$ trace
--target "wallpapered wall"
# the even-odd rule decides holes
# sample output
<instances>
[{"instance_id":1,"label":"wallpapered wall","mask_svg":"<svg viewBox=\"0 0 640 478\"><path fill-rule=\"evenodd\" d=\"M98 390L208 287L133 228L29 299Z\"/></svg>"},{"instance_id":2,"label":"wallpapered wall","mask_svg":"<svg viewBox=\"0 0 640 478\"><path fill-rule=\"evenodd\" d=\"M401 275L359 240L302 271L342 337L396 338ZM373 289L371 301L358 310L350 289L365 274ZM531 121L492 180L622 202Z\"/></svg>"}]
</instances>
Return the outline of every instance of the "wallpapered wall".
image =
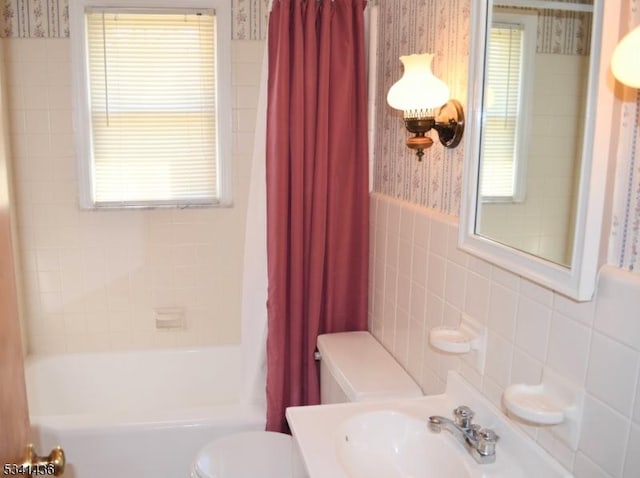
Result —
<instances>
[{"instance_id":1,"label":"wallpapered wall","mask_svg":"<svg viewBox=\"0 0 640 478\"><path fill-rule=\"evenodd\" d=\"M405 147L406 133L402 121L402 114L389 108L384 100L389 88L401 75L400 55L427 52L436 53L432 66L434 74L447 82L451 91L451 96L466 104L469 48L469 25L471 10L470 0L386 0L379 3L378 69L376 119L374 190L398 198L413 202L452 215L458 215L462 185L462 166L465 149L461 146L452 150L436 146L427 150L422 162L418 162L414 154Z\"/></svg>"},{"instance_id":2,"label":"wallpapered wall","mask_svg":"<svg viewBox=\"0 0 640 478\"><path fill-rule=\"evenodd\" d=\"M616 192L613 214L612 235L610 247L610 260L617 266L640 274L640 90L633 90L627 87L621 115L621 130L618 140ZM630 0L629 5L629 13L627 17L627 31L640 25L640 0Z\"/></svg>"},{"instance_id":3,"label":"wallpapered wall","mask_svg":"<svg viewBox=\"0 0 640 478\"><path fill-rule=\"evenodd\" d=\"M0 37L18 37L22 38L39 37L46 38L65 37L69 36L68 0L2 0L2 9L0 19ZM233 0L233 21L232 38L238 40L263 40L266 36L266 30L269 0Z\"/></svg>"},{"instance_id":4,"label":"wallpapered wall","mask_svg":"<svg viewBox=\"0 0 640 478\"><path fill-rule=\"evenodd\" d=\"M452 96L465 104L468 72L469 42L470 0L386 0L380 2L377 98L385 98L389 88L401 75L400 55L416 52L432 52L436 54L433 66L434 73L449 84ZM440 211L455 216L459 214L462 178L463 145L451 151L436 145L427 151L422 162L418 162L405 145L407 133L403 126L401 114L389 108L385 101L379 101L376 110L376 129L374 191ZM621 117L621 130L618 145L614 217L610 247L610 262L628 270L640 272L640 95L628 91ZM581 35L580 30L566 18L547 22L555 27L546 30L545 44L549 46L567 44L566 30L571 27L576 35ZM629 28L640 24L640 0L629 0Z\"/></svg>"}]
</instances>

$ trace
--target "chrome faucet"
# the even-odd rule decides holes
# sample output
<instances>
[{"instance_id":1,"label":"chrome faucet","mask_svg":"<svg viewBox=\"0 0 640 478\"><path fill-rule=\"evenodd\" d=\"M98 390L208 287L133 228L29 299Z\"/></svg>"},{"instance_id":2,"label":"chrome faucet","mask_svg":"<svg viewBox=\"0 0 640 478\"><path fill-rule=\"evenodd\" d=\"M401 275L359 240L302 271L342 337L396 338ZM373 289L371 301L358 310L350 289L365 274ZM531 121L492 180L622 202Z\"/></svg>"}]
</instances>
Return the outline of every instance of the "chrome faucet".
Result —
<instances>
[{"instance_id":1,"label":"chrome faucet","mask_svg":"<svg viewBox=\"0 0 640 478\"><path fill-rule=\"evenodd\" d=\"M453 412L454 416L454 420L449 419L441 416L433 416L429 417L429 427L434 433L439 433L444 429L453 434L457 439L463 443L475 461L481 464L486 464L495 462L495 447L499 437L493 430L484 428L479 425L471 423L475 413L468 406L459 406Z\"/></svg>"}]
</instances>

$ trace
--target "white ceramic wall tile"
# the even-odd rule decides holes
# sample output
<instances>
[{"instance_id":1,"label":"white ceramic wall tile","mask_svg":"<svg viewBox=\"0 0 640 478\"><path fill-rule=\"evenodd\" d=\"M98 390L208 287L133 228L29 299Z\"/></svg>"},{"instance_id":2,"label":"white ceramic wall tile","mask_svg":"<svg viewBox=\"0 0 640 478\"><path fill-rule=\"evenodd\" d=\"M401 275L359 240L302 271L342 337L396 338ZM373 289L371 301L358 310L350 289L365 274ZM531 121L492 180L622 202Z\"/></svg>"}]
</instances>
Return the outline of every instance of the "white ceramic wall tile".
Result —
<instances>
[{"instance_id":1,"label":"white ceramic wall tile","mask_svg":"<svg viewBox=\"0 0 640 478\"><path fill-rule=\"evenodd\" d=\"M499 386L504 389L510 384L511 370L513 358L513 344L494 333L488 333L486 364L485 374L489 377Z\"/></svg>"},{"instance_id":2,"label":"white ceramic wall tile","mask_svg":"<svg viewBox=\"0 0 640 478\"><path fill-rule=\"evenodd\" d=\"M447 243L447 255L448 259L461 266L467 268L470 256L466 253L459 249L458 244L458 229L457 225L450 224L449 227Z\"/></svg>"},{"instance_id":3,"label":"white ceramic wall tile","mask_svg":"<svg viewBox=\"0 0 640 478\"><path fill-rule=\"evenodd\" d=\"M408 364L407 369L412 377L422 377L422 372L424 349L424 343L425 339L424 332L424 324L421 322L410 318L409 323L408 350Z\"/></svg>"},{"instance_id":4,"label":"white ceramic wall tile","mask_svg":"<svg viewBox=\"0 0 640 478\"><path fill-rule=\"evenodd\" d=\"M399 230L399 234L402 239L411 240L412 242L414 235L414 224L415 210L412 208L402 208L401 212Z\"/></svg>"},{"instance_id":5,"label":"white ceramic wall tile","mask_svg":"<svg viewBox=\"0 0 640 478\"><path fill-rule=\"evenodd\" d=\"M580 323L566 317L558 313L554 313L551 323L551 329L547 359L548 365L560 374L566 377L576 384L582 384L585 380L588 361L584 358L589 356L589 350L591 338L591 330Z\"/></svg>"},{"instance_id":6,"label":"white ceramic wall tile","mask_svg":"<svg viewBox=\"0 0 640 478\"><path fill-rule=\"evenodd\" d=\"M507 340L512 340L515 332L515 325L518 297L516 292L503 286L493 282L490 291L489 314L488 324L490 328Z\"/></svg>"},{"instance_id":7,"label":"white ceramic wall tile","mask_svg":"<svg viewBox=\"0 0 640 478\"><path fill-rule=\"evenodd\" d=\"M424 209L418 209L415 216L414 231L414 240L415 244L423 247L427 248L429 244L430 230L430 220L428 215L424 211Z\"/></svg>"},{"instance_id":8,"label":"white ceramic wall tile","mask_svg":"<svg viewBox=\"0 0 640 478\"><path fill-rule=\"evenodd\" d=\"M622 472L626 447L630 429L630 423L622 416L601 402L586 395L581 437L579 448L586 456L611 476L620 476Z\"/></svg>"},{"instance_id":9,"label":"white ceramic wall tile","mask_svg":"<svg viewBox=\"0 0 640 478\"><path fill-rule=\"evenodd\" d=\"M424 288L426 286L427 268L427 250L422 246L414 243L412 253L411 276L413 281Z\"/></svg>"},{"instance_id":10,"label":"white ceramic wall tile","mask_svg":"<svg viewBox=\"0 0 640 478\"><path fill-rule=\"evenodd\" d=\"M632 425L627 446L627 450L625 463L623 471L623 478L636 478L640 471L640 426Z\"/></svg>"},{"instance_id":11,"label":"white ceramic wall tile","mask_svg":"<svg viewBox=\"0 0 640 478\"><path fill-rule=\"evenodd\" d=\"M551 318L551 309L537 302L524 297L520 297L517 314L515 341L517 346L539 361L543 362L546 358Z\"/></svg>"},{"instance_id":12,"label":"white ceramic wall tile","mask_svg":"<svg viewBox=\"0 0 640 478\"><path fill-rule=\"evenodd\" d=\"M464 309L465 303L466 277L466 271L464 267L458 265L453 262L447 261L446 266L445 291L445 298L447 302L460 311Z\"/></svg>"},{"instance_id":13,"label":"white ceramic wall tile","mask_svg":"<svg viewBox=\"0 0 640 478\"><path fill-rule=\"evenodd\" d=\"M25 259L24 289L30 352L49 353L182 345L210 345L239 342L240 336L240 289L246 197L248 190L248 177L238 166L234 183L235 207L230 209L124 211L80 211L77 206L76 163L72 127L70 39L12 39L4 40L10 115L10 124L20 236L20 250ZM242 159L251 153L260 68L264 49L264 42L234 41L233 46L234 78L236 83L234 116L236 120L236 137L242 134ZM188 326L186 331L159 334L154 328L153 307L178 306L185 308Z\"/></svg>"},{"instance_id":14,"label":"white ceramic wall tile","mask_svg":"<svg viewBox=\"0 0 640 478\"><path fill-rule=\"evenodd\" d=\"M502 285L507 288L517 291L519 290L520 278L516 275L504 269L497 267L492 267L492 280L497 283Z\"/></svg>"},{"instance_id":15,"label":"white ceramic wall tile","mask_svg":"<svg viewBox=\"0 0 640 478\"><path fill-rule=\"evenodd\" d=\"M512 384L516 384L520 383L527 384L531 384L535 385L541 383L543 374L543 363L537 360L533 357L522 351L516 347L514 350L510 382Z\"/></svg>"},{"instance_id":16,"label":"white ceramic wall tile","mask_svg":"<svg viewBox=\"0 0 640 478\"><path fill-rule=\"evenodd\" d=\"M415 214L412 264L385 259L386 248L375 252L372 290L374 294L373 332L402 363L408 361L407 369L427 394L442 393L448 369L459 370L497 406L501 406L501 395L505 387L514 382L539 383L546 366L587 391L587 403L579 451L570 450L545 430L523 426L524 430L577 477L628 478L637 474L638 432L640 425L640 352L631 345L636 329L637 294L626 294L635 283L628 273L621 274L604 293L598 289L595 301L578 303L476 258L453 258L451 220L439 214L374 193L371 201L377 201L377 209L385 211L388 206L396 218L401 218L405 208ZM428 343L429 329L442 324L456 325L462 311L486 321L490 333L485 376L474 373L466 359L438 353ZM393 281L412 272L407 350L402 350L403 337L396 338L396 330L404 330L404 315L397 321L397 312L404 314L406 296L393 289L386 297L384 307L380 306L382 290L376 282L389 273ZM416 258L422 263L426 254L426 289L421 286L423 275L415 276ZM398 227L382 230L390 237L399 237ZM415 233L418 229L430 231L430 242ZM617 315L610 324L606 319L613 307ZM454 288L454 283L464 291L463 300ZM608 294L603 305L599 303L601 293ZM411 331L424 334L422 342ZM607 284L606 272L599 284ZM593 324L597 303L599 316Z\"/></svg>"},{"instance_id":17,"label":"white ceramic wall tile","mask_svg":"<svg viewBox=\"0 0 640 478\"><path fill-rule=\"evenodd\" d=\"M593 324L596 301L577 302L562 295L554 292L554 297L553 306L556 311L568 317L583 323L588 326L592 326Z\"/></svg>"},{"instance_id":18,"label":"white ceramic wall tile","mask_svg":"<svg viewBox=\"0 0 640 478\"><path fill-rule=\"evenodd\" d=\"M431 223L430 246L430 251L443 257L447 256L449 233L448 228L446 223L432 219Z\"/></svg>"},{"instance_id":19,"label":"white ceramic wall tile","mask_svg":"<svg viewBox=\"0 0 640 478\"><path fill-rule=\"evenodd\" d=\"M440 297L444 297L446 273L446 259L439 255L435 254L429 254L428 261L427 287L429 291Z\"/></svg>"},{"instance_id":20,"label":"white ceramic wall tile","mask_svg":"<svg viewBox=\"0 0 640 478\"><path fill-rule=\"evenodd\" d=\"M410 318L417 322L421 323L425 323L425 314L426 292L423 286L414 282L411 289L411 298L409 310Z\"/></svg>"},{"instance_id":21,"label":"white ceramic wall tile","mask_svg":"<svg viewBox=\"0 0 640 478\"><path fill-rule=\"evenodd\" d=\"M640 311L640 275L630 275L622 270L608 265L600 271L598 285L599 292L594 324L595 328L601 332L635 349L640 351L640 320L628 320L628 313L633 310Z\"/></svg>"},{"instance_id":22,"label":"white ceramic wall tile","mask_svg":"<svg viewBox=\"0 0 640 478\"><path fill-rule=\"evenodd\" d=\"M550 308L552 307L553 303L553 292L550 290L544 287L534 283L526 279L521 279L520 286L520 293L524 296L534 300Z\"/></svg>"},{"instance_id":23,"label":"white ceramic wall tile","mask_svg":"<svg viewBox=\"0 0 640 478\"><path fill-rule=\"evenodd\" d=\"M636 388L636 381L638 377L638 364L639 356L638 352L597 332L593 333L586 384L587 391L624 415L630 418L632 414L632 409Z\"/></svg>"},{"instance_id":24,"label":"white ceramic wall tile","mask_svg":"<svg viewBox=\"0 0 640 478\"><path fill-rule=\"evenodd\" d=\"M465 313L482 323L487 323L488 317L488 313L490 286L490 281L482 276L467 270L465 302L464 309Z\"/></svg>"},{"instance_id":25,"label":"white ceramic wall tile","mask_svg":"<svg viewBox=\"0 0 640 478\"><path fill-rule=\"evenodd\" d=\"M639 375L637 379L636 386L636 392L634 404L633 419L634 423L640 425L640 372L639 370Z\"/></svg>"}]
</instances>

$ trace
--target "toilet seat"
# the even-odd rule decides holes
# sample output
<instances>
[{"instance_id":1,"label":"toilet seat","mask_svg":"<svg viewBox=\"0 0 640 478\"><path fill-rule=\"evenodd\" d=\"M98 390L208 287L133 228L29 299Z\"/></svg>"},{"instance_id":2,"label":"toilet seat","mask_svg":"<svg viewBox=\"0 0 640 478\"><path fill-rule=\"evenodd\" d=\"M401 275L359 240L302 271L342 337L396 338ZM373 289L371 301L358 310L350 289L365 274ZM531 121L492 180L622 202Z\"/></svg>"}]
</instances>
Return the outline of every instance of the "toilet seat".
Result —
<instances>
[{"instance_id":1,"label":"toilet seat","mask_svg":"<svg viewBox=\"0 0 640 478\"><path fill-rule=\"evenodd\" d=\"M259 431L237 433L211 442L201 449L192 465L190 478L297 478L300 474L294 474L293 443L291 436L280 433Z\"/></svg>"}]
</instances>

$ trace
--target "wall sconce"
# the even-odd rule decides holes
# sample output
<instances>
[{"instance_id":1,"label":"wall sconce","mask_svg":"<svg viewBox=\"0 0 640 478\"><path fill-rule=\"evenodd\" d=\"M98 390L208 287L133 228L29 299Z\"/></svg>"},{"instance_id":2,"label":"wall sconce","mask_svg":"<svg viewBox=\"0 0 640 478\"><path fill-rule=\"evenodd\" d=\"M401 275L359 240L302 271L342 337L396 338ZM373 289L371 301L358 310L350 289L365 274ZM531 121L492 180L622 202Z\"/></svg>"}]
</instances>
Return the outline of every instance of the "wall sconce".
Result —
<instances>
[{"instance_id":1,"label":"wall sconce","mask_svg":"<svg viewBox=\"0 0 640 478\"><path fill-rule=\"evenodd\" d=\"M405 69L403 75L389 90L387 97L388 104L393 108L404 111L404 120L406 129L415 135L407 139L406 145L410 148L415 150L420 162L424 154L424 149L428 148L433 144L433 140L425 134L433 128L438 134L440 141L445 147L454 148L460 143L464 129L464 115L462 107L459 101L450 98L449 88L443 81L434 76L431 70L431 64L434 54L413 54L399 57Z\"/></svg>"},{"instance_id":2,"label":"wall sconce","mask_svg":"<svg viewBox=\"0 0 640 478\"><path fill-rule=\"evenodd\" d=\"M633 88L640 88L640 25L626 35L615 48L612 58L611 65L612 74L622 83Z\"/></svg>"}]
</instances>

